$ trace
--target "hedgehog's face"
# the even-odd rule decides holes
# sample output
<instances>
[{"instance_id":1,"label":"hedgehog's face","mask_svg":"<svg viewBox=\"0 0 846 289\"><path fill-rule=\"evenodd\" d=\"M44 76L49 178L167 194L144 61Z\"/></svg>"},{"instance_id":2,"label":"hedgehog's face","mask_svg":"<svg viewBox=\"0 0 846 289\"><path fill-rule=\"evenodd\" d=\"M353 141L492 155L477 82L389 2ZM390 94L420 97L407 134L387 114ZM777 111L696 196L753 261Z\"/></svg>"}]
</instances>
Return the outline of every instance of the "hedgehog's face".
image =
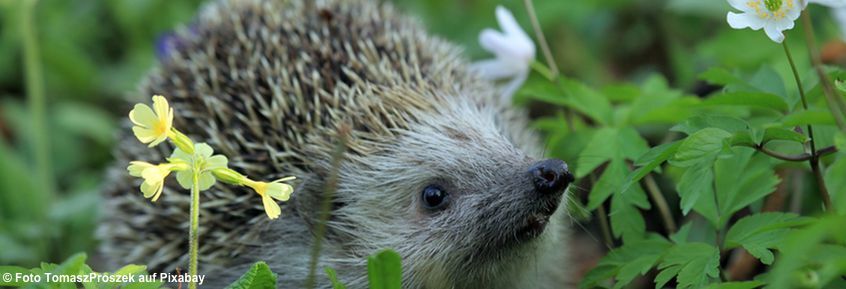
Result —
<instances>
[{"instance_id":1,"label":"hedgehog's face","mask_svg":"<svg viewBox=\"0 0 846 289\"><path fill-rule=\"evenodd\" d=\"M442 111L404 133L395 146L383 154L352 162L343 172L341 197L347 200L341 211L350 218L365 211L358 228L370 230L365 238L369 246L394 248L407 260L411 260L409 277L428 284L439 284L447 287L457 284L483 284L511 276L529 262L536 260L545 240L555 238L547 225L561 203L565 189L573 179L566 164L559 160L538 160L518 144L508 130L502 127L503 120L497 111L468 106L455 109L460 111Z\"/></svg>"}]
</instances>

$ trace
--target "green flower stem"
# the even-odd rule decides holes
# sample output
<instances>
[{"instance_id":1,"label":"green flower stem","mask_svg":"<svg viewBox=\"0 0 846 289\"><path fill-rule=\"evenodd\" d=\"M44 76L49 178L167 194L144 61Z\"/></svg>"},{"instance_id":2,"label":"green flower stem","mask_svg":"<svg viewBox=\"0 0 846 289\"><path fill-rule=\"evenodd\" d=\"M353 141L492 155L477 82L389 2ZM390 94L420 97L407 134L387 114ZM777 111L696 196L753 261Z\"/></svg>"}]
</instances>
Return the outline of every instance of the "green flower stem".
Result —
<instances>
[{"instance_id":1,"label":"green flower stem","mask_svg":"<svg viewBox=\"0 0 846 289\"><path fill-rule=\"evenodd\" d=\"M199 171L194 170L192 178L191 198L190 217L189 246L189 274L192 276L196 276L198 271L198 254L199 238L198 234L199 216L200 205L199 204L199 197L200 193L199 186ZM189 282L189 289L196 289L198 285L194 282Z\"/></svg>"},{"instance_id":2,"label":"green flower stem","mask_svg":"<svg viewBox=\"0 0 846 289\"><path fill-rule=\"evenodd\" d=\"M26 0L21 3L20 24L24 62L26 87L28 102L33 130L32 135L32 143L34 150L37 175L47 195L52 198L55 191L55 184L52 172L50 153L50 142L47 128L46 105L46 98L43 87L43 76L40 57L40 47L38 41L34 16L37 0Z\"/></svg>"},{"instance_id":3,"label":"green flower stem","mask_svg":"<svg viewBox=\"0 0 846 289\"><path fill-rule=\"evenodd\" d=\"M313 245L310 258L309 271L304 288L311 289L315 288L316 284L315 274L319 260L319 254L321 250L323 238L326 232L326 225L331 214L332 202L339 180L340 168L347 146L347 140L349 133L349 127L343 126L339 132L339 141L333 153L332 158L331 170L325 185L323 198L318 217L318 221L315 233L315 241Z\"/></svg>"},{"instance_id":4,"label":"green flower stem","mask_svg":"<svg viewBox=\"0 0 846 289\"><path fill-rule=\"evenodd\" d=\"M816 46L816 40L814 34L813 24L810 17L808 9L802 12L805 39L815 71L818 75L828 106L831 111L838 126L842 131L846 132L846 121L843 116L846 115L846 102L834 87L831 80L825 72L823 66L819 51Z\"/></svg>"},{"instance_id":5,"label":"green flower stem","mask_svg":"<svg viewBox=\"0 0 846 289\"><path fill-rule=\"evenodd\" d=\"M544 35L543 34L531 0L524 0L524 5L526 9L532 24L536 37L537 37L548 66L551 70L552 75L552 79L556 79L560 74L559 70L553 57L549 46Z\"/></svg>"},{"instance_id":6,"label":"green flower stem","mask_svg":"<svg viewBox=\"0 0 846 289\"><path fill-rule=\"evenodd\" d=\"M542 63L535 60L530 63L530 67L534 70L542 75L547 79L552 82L556 82L556 79L552 71L546 66Z\"/></svg>"},{"instance_id":7,"label":"green flower stem","mask_svg":"<svg viewBox=\"0 0 846 289\"><path fill-rule=\"evenodd\" d=\"M808 160L815 176L819 187L821 197L823 201L826 210L831 210L831 199L823 178L819 165L819 159L820 155L817 153L814 134L812 125L807 126L810 148L810 159ZM788 46L786 42L783 42L783 47L793 73L794 78L797 84L803 107L807 112L808 109L808 104L798 71Z\"/></svg>"}]
</instances>

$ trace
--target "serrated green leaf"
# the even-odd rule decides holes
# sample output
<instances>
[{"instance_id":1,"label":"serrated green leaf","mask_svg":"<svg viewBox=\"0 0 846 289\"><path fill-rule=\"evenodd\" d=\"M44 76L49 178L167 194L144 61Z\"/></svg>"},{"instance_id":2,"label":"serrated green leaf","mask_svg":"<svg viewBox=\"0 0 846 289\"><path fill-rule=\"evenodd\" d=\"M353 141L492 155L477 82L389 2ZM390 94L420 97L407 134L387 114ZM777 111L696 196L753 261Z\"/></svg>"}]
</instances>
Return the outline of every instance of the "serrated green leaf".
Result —
<instances>
[{"instance_id":1,"label":"serrated green leaf","mask_svg":"<svg viewBox=\"0 0 846 289\"><path fill-rule=\"evenodd\" d=\"M237 280L225 288L230 289L277 289L277 275L273 273L265 262L260 261L256 263L245 273Z\"/></svg>"},{"instance_id":2,"label":"serrated green leaf","mask_svg":"<svg viewBox=\"0 0 846 289\"><path fill-rule=\"evenodd\" d=\"M686 134L691 135L706 128L715 128L724 130L730 133L734 133L749 130L750 126L745 120L736 117L716 115L705 115L703 116L694 116L673 127L672 130L682 132Z\"/></svg>"},{"instance_id":3,"label":"serrated green leaf","mask_svg":"<svg viewBox=\"0 0 846 289\"><path fill-rule=\"evenodd\" d=\"M547 81L532 81L526 84L519 92L523 95L525 95L532 99L571 108L601 124L610 124L612 117L612 112L611 105L606 97L600 93L577 81L565 78L560 78L557 87L554 83Z\"/></svg>"},{"instance_id":4,"label":"serrated green leaf","mask_svg":"<svg viewBox=\"0 0 846 289\"><path fill-rule=\"evenodd\" d=\"M402 283L401 256L393 250L384 250L368 257L368 277L370 289L401 289Z\"/></svg>"},{"instance_id":5,"label":"serrated green leaf","mask_svg":"<svg viewBox=\"0 0 846 289\"><path fill-rule=\"evenodd\" d=\"M685 224L674 233L670 236L670 240L677 244L686 243L688 239L692 226L691 222Z\"/></svg>"},{"instance_id":6,"label":"serrated green leaf","mask_svg":"<svg viewBox=\"0 0 846 289\"><path fill-rule=\"evenodd\" d=\"M766 284L764 282L756 281L747 281L743 282L731 282L712 284L705 288L707 289L752 289L760 287Z\"/></svg>"},{"instance_id":7,"label":"serrated green leaf","mask_svg":"<svg viewBox=\"0 0 846 289\"><path fill-rule=\"evenodd\" d=\"M642 275L649 271L655 264L666 252L671 247L671 243L664 239L659 237L653 237L626 243L622 246L614 249L601 259L598 265L587 274L580 283L579 288L591 288L596 286L601 282L610 278L616 276L617 287L623 286L629 283L638 275Z\"/></svg>"},{"instance_id":8,"label":"serrated green leaf","mask_svg":"<svg viewBox=\"0 0 846 289\"><path fill-rule=\"evenodd\" d=\"M718 225L722 226L729 216L758 200L768 195L774 191L776 186L780 181L769 162L769 157L761 154L756 154L752 148L736 148L733 158L717 160L714 165L716 195L719 211L719 215L723 217Z\"/></svg>"},{"instance_id":9,"label":"serrated green leaf","mask_svg":"<svg viewBox=\"0 0 846 289\"><path fill-rule=\"evenodd\" d=\"M769 249L776 249L783 241L786 236L790 233L792 229L808 224L812 220L792 213L770 212L748 216L741 219L731 227L726 235L725 244L727 249L743 246L749 253L758 258L764 263L770 265L774 260L774 256Z\"/></svg>"},{"instance_id":10,"label":"serrated green leaf","mask_svg":"<svg viewBox=\"0 0 846 289\"><path fill-rule=\"evenodd\" d=\"M659 272L656 276L654 280L656 284L655 288L663 288L670 280L678 275L682 268L681 266L673 266L666 268Z\"/></svg>"},{"instance_id":11,"label":"serrated green leaf","mask_svg":"<svg viewBox=\"0 0 846 289\"><path fill-rule=\"evenodd\" d=\"M586 208L591 211L595 210L600 205L617 190L622 182L626 170L625 165L622 161L612 161L606 168L593 186L588 196L588 203Z\"/></svg>"},{"instance_id":12,"label":"serrated green leaf","mask_svg":"<svg viewBox=\"0 0 846 289\"><path fill-rule=\"evenodd\" d=\"M336 271L330 267L325 267L324 270L331 283L333 287L333 289L346 289L345 285L340 282L337 277Z\"/></svg>"},{"instance_id":13,"label":"serrated green leaf","mask_svg":"<svg viewBox=\"0 0 846 289\"><path fill-rule=\"evenodd\" d=\"M776 110L780 112L784 112L788 110L788 106L782 97L774 94L761 92L730 92L713 95L701 103L706 106L721 105L744 106Z\"/></svg>"},{"instance_id":14,"label":"serrated green leaf","mask_svg":"<svg viewBox=\"0 0 846 289\"><path fill-rule=\"evenodd\" d=\"M578 286L580 288L585 289L597 287L599 283L609 279L613 277L619 269L618 266L608 265L598 265L592 269L588 273L584 275Z\"/></svg>"},{"instance_id":15,"label":"serrated green leaf","mask_svg":"<svg viewBox=\"0 0 846 289\"><path fill-rule=\"evenodd\" d=\"M705 128L691 135L682 142L672 161L673 165L681 167L689 167L714 157L723 149L725 140L733 135L724 130L715 128Z\"/></svg>"},{"instance_id":16,"label":"serrated green leaf","mask_svg":"<svg viewBox=\"0 0 846 289\"><path fill-rule=\"evenodd\" d=\"M585 148L579 155L576 168L576 177L579 178L586 176L598 167L618 155L619 152L616 149L614 145L608 145L610 140L616 139L617 130L612 128L602 128L598 130L594 134L591 140ZM612 142L610 143L614 144L617 142Z\"/></svg>"},{"instance_id":17,"label":"serrated green leaf","mask_svg":"<svg viewBox=\"0 0 846 289\"><path fill-rule=\"evenodd\" d=\"M694 209L713 224L718 224L720 216L717 209L713 184L714 176L712 165L713 159L706 159L695 165L688 168L682 176L677 186L678 193L681 199L680 207L685 215L689 213L691 209Z\"/></svg>"},{"instance_id":18,"label":"serrated green leaf","mask_svg":"<svg viewBox=\"0 0 846 289\"><path fill-rule=\"evenodd\" d=\"M637 193L631 192L627 194L628 198L640 199L633 201L624 196L616 196L612 198L611 207L611 211L609 214L612 231L615 237L622 237L624 244L643 239L646 235L646 230L645 222L636 204L637 203L649 205L644 193L641 191Z\"/></svg>"},{"instance_id":19,"label":"serrated green leaf","mask_svg":"<svg viewBox=\"0 0 846 289\"><path fill-rule=\"evenodd\" d=\"M719 263L720 257L718 249L712 245L701 243L686 243L675 245L665 256L658 267L663 271L670 270L671 273L678 272L677 278L678 284L678 288L682 289L691 288L700 288L709 284L713 278L719 277ZM660 273L662 286L673 276L662 276ZM660 280L656 278L656 284Z\"/></svg>"}]
</instances>

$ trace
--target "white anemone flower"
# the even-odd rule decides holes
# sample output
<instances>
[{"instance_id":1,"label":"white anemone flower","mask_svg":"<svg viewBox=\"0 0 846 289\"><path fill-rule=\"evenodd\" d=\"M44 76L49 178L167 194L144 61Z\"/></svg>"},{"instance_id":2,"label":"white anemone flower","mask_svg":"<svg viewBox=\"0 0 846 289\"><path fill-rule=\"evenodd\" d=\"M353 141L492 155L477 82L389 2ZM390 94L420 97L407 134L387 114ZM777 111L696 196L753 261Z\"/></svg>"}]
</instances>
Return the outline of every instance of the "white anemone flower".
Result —
<instances>
[{"instance_id":1,"label":"white anemone flower","mask_svg":"<svg viewBox=\"0 0 846 289\"><path fill-rule=\"evenodd\" d=\"M472 68L485 78L491 80L511 79L509 83L502 89L502 96L506 101L514 94L528 77L530 70L530 66L535 57L536 48L530 37L522 30L511 12L499 5L496 9L496 16L502 32L491 29L484 29L479 36L479 43L486 50L494 54L497 58L479 61L473 64Z\"/></svg>"},{"instance_id":2,"label":"white anemone flower","mask_svg":"<svg viewBox=\"0 0 846 289\"><path fill-rule=\"evenodd\" d=\"M727 21L732 28L739 29L750 28L754 30L759 30L763 28L768 37L772 40L778 43L782 43L785 38L783 31L794 28L794 22L800 15L802 10L806 4L796 0L728 0L729 4L734 8L743 12L741 13L728 12Z\"/></svg>"}]
</instances>

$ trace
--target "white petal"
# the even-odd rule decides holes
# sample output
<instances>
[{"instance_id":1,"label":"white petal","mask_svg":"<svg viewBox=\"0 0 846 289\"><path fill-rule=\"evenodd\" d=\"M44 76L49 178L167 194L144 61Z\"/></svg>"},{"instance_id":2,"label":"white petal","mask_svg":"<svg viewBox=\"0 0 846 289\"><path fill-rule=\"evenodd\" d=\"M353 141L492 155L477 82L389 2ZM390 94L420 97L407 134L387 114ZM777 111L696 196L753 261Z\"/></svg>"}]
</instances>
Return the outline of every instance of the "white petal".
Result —
<instances>
[{"instance_id":1,"label":"white petal","mask_svg":"<svg viewBox=\"0 0 846 289\"><path fill-rule=\"evenodd\" d=\"M744 11L748 11L750 9L747 4L748 1L746 0L728 0L728 3L734 8L738 10Z\"/></svg>"},{"instance_id":2,"label":"white petal","mask_svg":"<svg viewBox=\"0 0 846 289\"><path fill-rule=\"evenodd\" d=\"M772 40L778 43L782 43L784 41L785 37L782 31L778 28L776 24L765 25L764 29L768 37Z\"/></svg>"},{"instance_id":3,"label":"white petal","mask_svg":"<svg viewBox=\"0 0 846 289\"><path fill-rule=\"evenodd\" d=\"M471 70L472 70L478 73L484 78L490 80L496 80L504 78L516 76L517 72L510 65L498 59L491 59L489 60L484 60L476 62L471 65Z\"/></svg>"},{"instance_id":4,"label":"white petal","mask_svg":"<svg viewBox=\"0 0 846 289\"><path fill-rule=\"evenodd\" d=\"M517 45L525 47L530 47L533 52L534 50L534 45L531 39L519 25L511 12L502 6L498 6L496 9L496 16L501 29L508 38L514 41L513 45Z\"/></svg>"},{"instance_id":5,"label":"white petal","mask_svg":"<svg viewBox=\"0 0 846 289\"><path fill-rule=\"evenodd\" d=\"M479 37L479 42L482 47L486 50L494 54L499 57L511 57L518 53L511 48L511 42L507 37L507 36L497 31L490 29L486 29L482 31Z\"/></svg>"},{"instance_id":6,"label":"white petal","mask_svg":"<svg viewBox=\"0 0 846 289\"><path fill-rule=\"evenodd\" d=\"M740 13L728 12L727 17L727 21L730 26L735 29L739 29L750 28L754 30L759 30L764 26L764 22L753 14L745 13Z\"/></svg>"}]
</instances>

